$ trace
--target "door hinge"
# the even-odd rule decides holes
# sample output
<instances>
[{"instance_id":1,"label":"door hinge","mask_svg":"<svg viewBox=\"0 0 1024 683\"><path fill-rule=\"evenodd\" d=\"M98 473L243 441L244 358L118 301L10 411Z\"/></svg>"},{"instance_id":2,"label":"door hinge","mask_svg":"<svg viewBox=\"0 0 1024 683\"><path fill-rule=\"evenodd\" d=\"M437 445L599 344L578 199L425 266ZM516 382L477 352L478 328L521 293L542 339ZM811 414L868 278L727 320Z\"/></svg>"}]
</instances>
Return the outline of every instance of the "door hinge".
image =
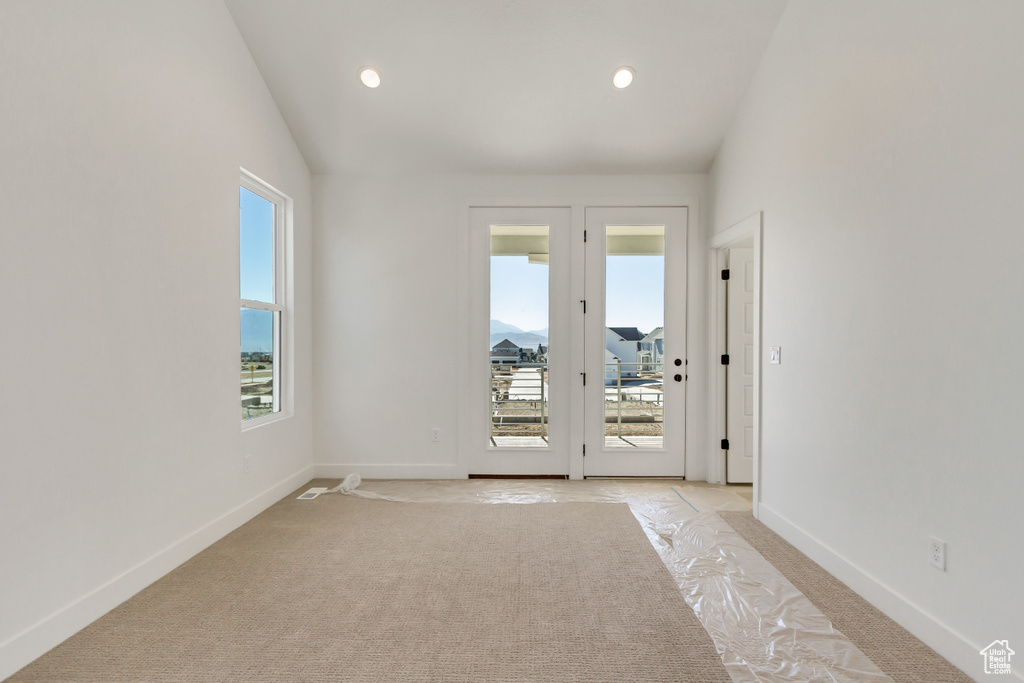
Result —
<instances>
[{"instance_id":1,"label":"door hinge","mask_svg":"<svg viewBox=\"0 0 1024 683\"><path fill-rule=\"evenodd\" d=\"M730 276L730 272L729 269L725 269L721 271L721 279L724 280L729 280Z\"/></svg>"},{"instance_id":2,"label":"door hinge","mask_svg":"<svg viewBox=\"0 0 1024 683\"><path fill-rule=\"evenodd\" d=\"M583 385L586 386L586 374L584 371L583 373L579 373L582 375L583 381Z\"/></svg>"},{"instance_id":3,"label":"door hinge","mask_svg":"<svg viewBox=\"0 0 1024 683\"><path fill-rule=\"evenodd\" d=\"M587 311L587 300L585 299L581 299L580 301L583 305L583 314L585 315Z\"/></svg>"},{"instance_id":4,"label":"door hinge","mask_svg":"<svg viewBox=\"0 0 1024 683\"><path fill-rule=\"evenodd\" d=\"M721 449L725 450L729 450L729 440L727 439L722 439L721 442Z\"/></svg>"},{"instance_id":5,"label":"door hinge","mask_svg":"<svg viewBox=\"0 0 1024 683\"><path fill-rule=\"evenodd\" d=\"M583 457L585 457L586 453L586 446L584 443L582 449L583 453Z\"/></svg>"},{"instance_id":6,"label":"door hinge","mask_svg":"<svg viewBox=\"0 0 1024 683\"><path fill-rule=\"evenodd\" d=\"M585 244L587 241L587 232L588 231L584 230L583 235L584 239L583 240Z\"/></svg>"},{"instance_id":7,"label":"door hinge","mask_svg":"<svg viewBox=\"0 0 1024 683\"><path fill-rule=\"evenodd\" d=\"M730 361L729 355L724 353L721 357L721 364L724 365L729 365Z\"/></svg>"}]
</instances>

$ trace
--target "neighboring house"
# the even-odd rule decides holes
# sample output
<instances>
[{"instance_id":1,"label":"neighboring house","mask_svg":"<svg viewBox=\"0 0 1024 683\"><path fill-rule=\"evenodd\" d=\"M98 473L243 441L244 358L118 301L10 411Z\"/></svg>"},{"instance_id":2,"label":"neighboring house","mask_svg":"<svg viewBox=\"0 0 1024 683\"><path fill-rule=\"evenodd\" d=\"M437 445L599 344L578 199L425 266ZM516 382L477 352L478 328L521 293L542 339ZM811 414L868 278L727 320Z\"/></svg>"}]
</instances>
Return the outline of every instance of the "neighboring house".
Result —
<instances>
[{"instance_id":1,"label":"neighboring house","mask_svg":"<svg viewBox=\"0 0 1024 683\"><path fill-rule=\"evenodd\" d=\"M606 361L611 363L622 362L622 377L636 378L637 374L640 348L640 341L646 336L635 327L615 327L606 329L606 348L616 360ZM606 370L606 378L609 371L615 371L613 377L617 375L617 370L609 366Z\"/></svg>"},{"instance_id":2,"label":"neighboring house","mask_svg":"<svg viewBox=\"0 0 1024 683\"><path fill-rule=\"evenodd\" d=\"M523 349L509 340L505 339L491 348L490 357L491 364L514 364L519 361Z\"/></svg>"},{"instance_id":3,"label":"neighboring house","mask_svg":"<svg viewBox=\"0 0 1024 683\"><path fill-rule=\"evenodd\" d=\"M536 355L537 362L547 362L548 346L543 344L538 344Z\"/></svg>"},{"instance_id":4,"label":"neighboring house","mask_svg":"<svg viewBox=\"0 0 1024 683\"><path fill-rule=\"evenodd\" d=\"M663 362L664 353L663 349L664 335L664 327L658 327L642 338L640 342L639 356L640 372L655 372L662 369L661 363Z\"/></svg>"},{"instance_id":5,"label":"neighboring house","mask_svg":"<svg viewBox=\"0 0 1024 683\"><path fill-rule=\"evenodd\" d=\"M611 385L615 385L618 380L618 366L620 359L609 350L606 348L605 356L606 376L606 386Z\"/></svg>"}]
</instances>

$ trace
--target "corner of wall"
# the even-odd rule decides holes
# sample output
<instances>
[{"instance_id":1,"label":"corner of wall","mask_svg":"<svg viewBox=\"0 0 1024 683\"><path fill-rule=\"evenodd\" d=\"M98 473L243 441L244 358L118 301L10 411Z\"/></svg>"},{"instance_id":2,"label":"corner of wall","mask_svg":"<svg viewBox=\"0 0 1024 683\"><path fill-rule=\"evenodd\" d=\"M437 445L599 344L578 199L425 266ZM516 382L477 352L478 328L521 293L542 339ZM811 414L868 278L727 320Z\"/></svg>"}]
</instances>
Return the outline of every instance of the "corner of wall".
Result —
<instances>
[{"instance_id":1,"label":"corner of wall","mask_svg":"<svg viewBox=\"0 0 1024 683\"><path fill-rule=\"evenodd\" d=\"M120 574L104 584L0 644L0 680L10 676L71 636L233 531L315 477L315 469L311 466L301 469Z\"/></svg>"}]
</instances>

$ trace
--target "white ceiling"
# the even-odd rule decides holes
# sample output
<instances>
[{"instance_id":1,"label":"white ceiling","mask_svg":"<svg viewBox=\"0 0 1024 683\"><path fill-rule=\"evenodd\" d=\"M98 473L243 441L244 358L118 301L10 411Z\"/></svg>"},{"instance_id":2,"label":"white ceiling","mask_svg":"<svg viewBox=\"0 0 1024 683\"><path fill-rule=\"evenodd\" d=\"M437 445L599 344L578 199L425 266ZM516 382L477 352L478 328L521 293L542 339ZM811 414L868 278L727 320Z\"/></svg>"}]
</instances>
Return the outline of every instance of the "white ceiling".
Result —
<instances>
[{"instance_id":1,"label":"white ceiling","mask_svg":"<svg viewBox=\"0 0 1024 683\"><path fill-rule=\"evenodd\" d=\"M783 11L786 0L290 0L224 0L313 172L320 173L492 172L497 173L682 173L707 171ZM637 70L633 85L622 91L611 86L612 71L623 64ZM359 83L358 70L369 65L381 71L382 85L373 91Z\"/></svg>"}]
</instances>

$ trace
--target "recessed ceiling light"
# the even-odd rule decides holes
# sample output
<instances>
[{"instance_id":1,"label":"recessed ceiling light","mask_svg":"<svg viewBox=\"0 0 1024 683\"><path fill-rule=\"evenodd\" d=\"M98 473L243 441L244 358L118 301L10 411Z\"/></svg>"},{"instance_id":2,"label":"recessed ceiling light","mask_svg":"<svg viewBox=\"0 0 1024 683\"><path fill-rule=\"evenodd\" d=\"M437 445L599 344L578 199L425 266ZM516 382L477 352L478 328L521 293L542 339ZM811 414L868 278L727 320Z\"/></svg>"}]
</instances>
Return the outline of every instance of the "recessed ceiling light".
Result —
<instances>
[{"instance_id":1,"label":"recessed ceiling light","mask_svg":"<svg viewBox=\"0 0 1024 683\"><path fill-rule=\"evenodd\" d=\"M379 86L381 81L379 73L373 68L365 67L360 72L360 79L364 85L370 88L375 88Z\"/></svg>"},{"instance_id":2,"label":"recessed ceiling light","mask_svg":"<svg viewBox=\"0 0 1024 683\"><path fill-rule=\"evenodd\" d=\"M615 87L621 89L625 88L631 84L635 71L630 67L624 66L615 70L612 81Z\"/></svg>"}]
</instances>

